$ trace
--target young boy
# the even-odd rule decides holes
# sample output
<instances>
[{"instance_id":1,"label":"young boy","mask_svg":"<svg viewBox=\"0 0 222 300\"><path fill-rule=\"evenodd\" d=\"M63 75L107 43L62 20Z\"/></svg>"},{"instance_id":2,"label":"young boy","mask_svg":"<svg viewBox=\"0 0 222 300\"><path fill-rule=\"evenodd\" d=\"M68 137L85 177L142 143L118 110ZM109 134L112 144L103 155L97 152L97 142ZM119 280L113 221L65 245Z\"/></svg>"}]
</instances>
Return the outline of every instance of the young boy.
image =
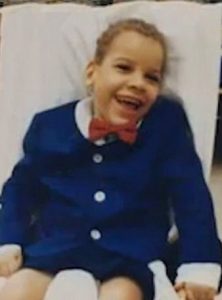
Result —
<instances>
[{"instance_id":1,"label":"young boy","mask_svg":"<svg viewBox=\"0 0 222 300\"><path fill-rule=\"evenodd\" d=\"M180 236L179 241L178 275L175 288L178 293L185 296L187 300L212 300L215 294L220 276L220 251L215 224L211 198L203 178L200 162L195 152L191 131L183 108L176 102L160 95L166 67L167 48L164 37L154 26L137 19L131 19L116 23L108 28L98 40L94 59L88 64L86 72L86 83L92 92L89 98L74 102L36 115L24 140L24 157L16 166L11 177L5 184L2 195L3 206L0 230L0 241L2 245L15 244L22 248L22 254L15 257L14 247L0 255L0 274L10 277L0 293L0 298L7 300L42 300L53 276L66 269L82 269L92 274L100 283L99 300L131 300L154 299L153 275L149 267L150 263L157 260L164 260L168 249L167 235L170 227L169 216L169 208L173 207ZM122 291L114 295L115 290Z\"/></svg>"}]
</instances>

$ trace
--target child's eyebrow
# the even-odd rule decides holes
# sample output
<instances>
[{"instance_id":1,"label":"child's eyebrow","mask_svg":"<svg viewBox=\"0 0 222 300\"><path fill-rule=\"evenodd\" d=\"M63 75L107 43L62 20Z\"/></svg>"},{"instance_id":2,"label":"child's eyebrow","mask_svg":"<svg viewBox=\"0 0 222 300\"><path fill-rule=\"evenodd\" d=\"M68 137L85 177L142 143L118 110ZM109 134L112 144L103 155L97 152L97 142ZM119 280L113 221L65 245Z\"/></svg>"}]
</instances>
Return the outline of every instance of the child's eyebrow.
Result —
<instances>
[{"instance_id":1,"label":"child's eyebrow","mask_svg":"<svg viewBox=\"0 0 222 300\"><path fill-rule=\"evenodd\" d=\"M123 63L134 64L137 63L132 60L132 59L125 57L117 57L114 59L114 63L119 63L117 62ZM146 73L155 73L157 75L161 75L161 68L153 68L148 70L147 69Z\"/></svg>"},{"instance_id":2,"label":"child's eyebrow","mask_svg":"<svg viewBox=\"0 0 222 300\"><path fill-rule=\"evenodd\" d=\"M115 58L116 63L117 62L120 61L121 62L132 63L134 62L130 59L125 57L119 57Z\"/></svg>"}]
</instances>

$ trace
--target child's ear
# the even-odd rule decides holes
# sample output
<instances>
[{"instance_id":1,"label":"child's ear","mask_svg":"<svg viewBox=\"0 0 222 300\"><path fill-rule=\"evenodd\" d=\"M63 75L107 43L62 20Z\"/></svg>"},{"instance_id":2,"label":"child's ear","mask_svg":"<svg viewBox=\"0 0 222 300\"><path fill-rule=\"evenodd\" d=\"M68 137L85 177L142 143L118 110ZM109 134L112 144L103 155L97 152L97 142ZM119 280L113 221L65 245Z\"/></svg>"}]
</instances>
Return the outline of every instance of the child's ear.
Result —
<instances>
[{"instance_id":1,"label":"child's ear","mask_svg":"<svg viewBox=\"0 0 222 300\"><path fill-rule=\"evenodd\" d=\"M85 81L86 85L88 88L92 88L94 84L95 74L96 65L95 61L91 61L87 64L85 72Z\"/></svg>"}]
</instances>

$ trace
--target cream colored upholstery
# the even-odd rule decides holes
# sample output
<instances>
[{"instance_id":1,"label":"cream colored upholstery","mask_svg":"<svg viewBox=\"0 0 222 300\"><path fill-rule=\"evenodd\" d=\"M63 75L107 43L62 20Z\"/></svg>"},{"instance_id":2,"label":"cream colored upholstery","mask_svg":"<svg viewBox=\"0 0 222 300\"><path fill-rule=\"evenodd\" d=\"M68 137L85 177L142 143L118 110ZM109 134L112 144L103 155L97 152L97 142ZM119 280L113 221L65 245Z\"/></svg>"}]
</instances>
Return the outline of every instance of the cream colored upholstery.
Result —
<instances>
[{"instance_id":1,"label":"cream colored upholstery","mask_svg":"<svg viewBox=\"0 0 222 300\"><path fill-rule=\"evenodd\" d=\"M107 7L88 7L83 5L67 4L48 5L42 4L28 4L2 8L0 72L0 138L1 142L0 153L0 187L9 175L13 166L21 154L21 141L32 117L35 112L75 99L86 96L83 78L85 65L94 52L96 37L108 24L122 18L137 17L156 24L165 34L169 43L169 71L166 77L165 91L172 91L182 97L194 132L197 149L203 163L206 179L210 171L215 129L219 75L221 37L220 33L222 5L203 5L195 3L180 1L154 2L137 1L135 2L122 3ZM91 285L92 296L96 289L90 278L82 276L82 293L86 289L85 282L89 281ZM68 291L68 278L72 278L78 273L63 273L62 282ZM55 299L51 288L45 300ZM53 284L57 296L57 286ZM160 295L156 300L162 300ZM67 275L67 281L63 279Z\"/></svg>"}]
</instances>

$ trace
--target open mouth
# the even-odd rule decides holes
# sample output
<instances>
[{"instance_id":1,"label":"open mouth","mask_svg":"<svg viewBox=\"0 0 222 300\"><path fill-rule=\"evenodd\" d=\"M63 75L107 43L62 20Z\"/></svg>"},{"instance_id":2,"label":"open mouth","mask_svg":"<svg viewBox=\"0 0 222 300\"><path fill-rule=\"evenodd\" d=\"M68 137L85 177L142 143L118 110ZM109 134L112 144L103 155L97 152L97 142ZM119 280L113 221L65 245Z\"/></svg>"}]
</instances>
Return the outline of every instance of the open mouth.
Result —
<instances>
[{"instance_id":1,"label":"open mouth","mask_svg":"<svg viewBox=\"0 0 222 300\"><path fill-rule=\"evenodd\" d=\"M139 109L143 106L143 104L142 100L141 100L137 98L125 96L119 96L117 97L116 98L117 102L122 105L123 105L128 108L135 110L135 111Z\"/></svg>"}]
</instances>

